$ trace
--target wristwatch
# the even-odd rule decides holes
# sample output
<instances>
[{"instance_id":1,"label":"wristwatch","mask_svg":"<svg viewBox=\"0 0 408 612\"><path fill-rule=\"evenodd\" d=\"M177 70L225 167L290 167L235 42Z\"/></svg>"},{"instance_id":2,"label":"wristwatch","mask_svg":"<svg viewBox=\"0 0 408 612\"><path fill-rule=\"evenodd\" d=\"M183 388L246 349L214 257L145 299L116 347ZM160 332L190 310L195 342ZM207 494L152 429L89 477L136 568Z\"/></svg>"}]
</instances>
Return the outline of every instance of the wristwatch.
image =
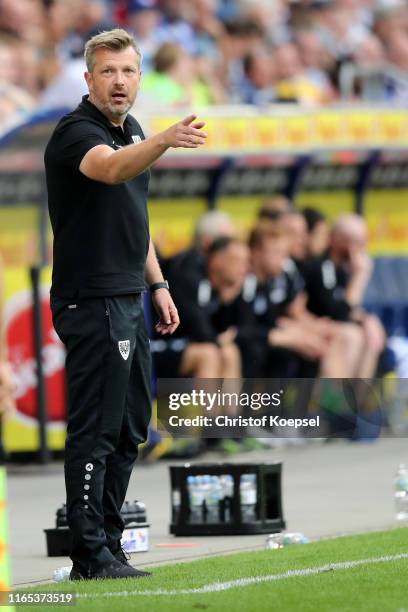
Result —
<instances>
[{"instance_id":1,"label":"wristwatch","mask_svg":"<svg viewBox=\"0 0 408 612\"><path fill-rule=\"evenodd\" d=\"M151 284L149 288L151 292L152 293L159 289L165 288L165 289L169 290L169 285L167 280L163 280L163 281Z\"/></svg>"}]
</instances>

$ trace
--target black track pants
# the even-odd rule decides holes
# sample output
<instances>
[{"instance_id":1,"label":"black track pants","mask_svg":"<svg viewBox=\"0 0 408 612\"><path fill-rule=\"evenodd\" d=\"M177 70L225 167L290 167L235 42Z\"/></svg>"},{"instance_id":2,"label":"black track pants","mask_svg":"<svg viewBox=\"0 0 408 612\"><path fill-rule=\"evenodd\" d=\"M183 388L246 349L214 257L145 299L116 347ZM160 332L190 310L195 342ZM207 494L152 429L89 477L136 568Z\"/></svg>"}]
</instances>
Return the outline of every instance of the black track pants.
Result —
<instances>
[{"instance_id":1,"label":"black track pants","mask_svg":"<svg viewBox=\"0 0 408 612\"><path fill-rule=\"evenodd\" d=\"M111 550L116 550L124 527L120 513L137 453L138 444L146 440L148 424L151 416L150 375L150 348L143 315L141 294L102 298L75 299L69 300L52 297L51 304L55 329L67 348L66 369L69 403L65 463L65 476L67 500L67 518L73 540L71 555L73 561L98 565L112 559Z\"/></svg>"}]
</instances>

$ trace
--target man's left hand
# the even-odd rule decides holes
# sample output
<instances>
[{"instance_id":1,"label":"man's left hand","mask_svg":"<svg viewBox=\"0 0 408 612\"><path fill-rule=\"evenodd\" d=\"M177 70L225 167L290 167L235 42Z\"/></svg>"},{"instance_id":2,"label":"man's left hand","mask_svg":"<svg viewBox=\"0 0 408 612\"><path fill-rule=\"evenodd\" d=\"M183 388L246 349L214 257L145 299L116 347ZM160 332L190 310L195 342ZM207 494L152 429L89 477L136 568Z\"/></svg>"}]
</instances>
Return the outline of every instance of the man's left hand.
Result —
<instances>
[{"instance_id":1,"label":"man's left hand","mask_svg":"<svg viewBox=\"0 0 408 612\"><path fill-rule=\"evenodd\" d=\"M171 334L176 330L180 322L177 309L168 290L164 288L156 290L153 294L152 299L156 311L159 316L159 321L155 326L156 332L162 335Z\"/></svg>"}]
</instances>

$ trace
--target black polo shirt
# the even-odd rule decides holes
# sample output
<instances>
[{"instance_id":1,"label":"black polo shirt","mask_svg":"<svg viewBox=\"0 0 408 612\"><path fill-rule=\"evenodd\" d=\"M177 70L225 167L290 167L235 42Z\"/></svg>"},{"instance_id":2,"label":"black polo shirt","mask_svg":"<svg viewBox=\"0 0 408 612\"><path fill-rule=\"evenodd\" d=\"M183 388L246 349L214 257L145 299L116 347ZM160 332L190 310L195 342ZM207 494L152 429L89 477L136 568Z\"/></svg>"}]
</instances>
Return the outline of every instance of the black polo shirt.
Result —
<instances>
[{"instance_id":1,"label":"black polo shirt","mask_svg":"<svg viewBox=\"0 0 408 612\"><path fill-rule=\"evenodd\" d=\"M306 290L308 297L307 308L315 315L321 317L328 317L338 321L344 322L349 320L352 312L352 308L345 298L345 292L349 282L349 273L343 268L335 265L330 258L328 252L323 256L314 258L308 264L305 275L306 281Z\"/></svg>"},{"instance_id":2,"label":"black polo shirt","mask_svg":"<svg viewBox=\"0 0 408 612\"><path fill-rule=\"evenodd\" d=\"M249 277L248 280L254 278L254 283L252 305L254 315L258 324L269 330L270 329L276 327L278 318L285 316L289 306L304 289L305 283L295 263L290 259L288 259L281 273L275 277L270 277L265 283L258 283L254 277Z\"/></svg>"},{"instance_id":3,"label":"black polo shirt","mask_svg":"<svg viewBox=\"0 0 408 612\"><path fill-rule=\"evenodd\" d=\"M146 170L138 176L121 184L111 185L87 178L78 168L85 154L96 145L105 144L114 150L145 139L139 123L129 114L125 120L123 129L115 126L84 96L81 103L76 109L62 118L56 127L46 148L44 160L45 164L50 219L54 235L53 260L52 295L69 298L78 297L108 296L141 292L145 289L144 277L149 241L147 198L150 171Z\"/></svg>"}]
</instances>

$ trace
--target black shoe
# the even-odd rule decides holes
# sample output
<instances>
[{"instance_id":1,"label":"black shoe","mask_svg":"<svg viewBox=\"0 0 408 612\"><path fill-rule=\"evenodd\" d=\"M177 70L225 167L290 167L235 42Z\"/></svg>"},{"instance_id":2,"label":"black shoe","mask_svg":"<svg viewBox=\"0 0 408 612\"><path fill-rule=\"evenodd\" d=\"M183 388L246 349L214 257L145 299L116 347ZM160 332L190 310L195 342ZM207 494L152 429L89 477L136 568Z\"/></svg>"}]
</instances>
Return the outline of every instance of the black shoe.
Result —
<instances>
[{"instance_id":1,"label":"black shoe","mask_svg":"<svg viewBox=\"0 0 408 612\"><path fill-rule=\"evenodd\" d=\"M132 557L121 547L114 553L112 553L116 559L126 567L130 567L133 570L137 572L141 576L150 576L152 572L141 571L143 570L137 570L132 566L130 565L129 561Z\"/></svg>"},{"instance_id":2,"label":"black shoe","mask_svg":"<svg viewBox=\"0 0 408 612\"><path fill-rule=\"evenodd\" d=\"M81 566L74 565L70 573L70 580L74 581L79 580L104 579L112 579L137 578L150 575L150 573L137 570L129 565L125 565L116 559L115 560L107 564L91 569L89 566L88 570Z\"/></svg>"}]
</instances>

